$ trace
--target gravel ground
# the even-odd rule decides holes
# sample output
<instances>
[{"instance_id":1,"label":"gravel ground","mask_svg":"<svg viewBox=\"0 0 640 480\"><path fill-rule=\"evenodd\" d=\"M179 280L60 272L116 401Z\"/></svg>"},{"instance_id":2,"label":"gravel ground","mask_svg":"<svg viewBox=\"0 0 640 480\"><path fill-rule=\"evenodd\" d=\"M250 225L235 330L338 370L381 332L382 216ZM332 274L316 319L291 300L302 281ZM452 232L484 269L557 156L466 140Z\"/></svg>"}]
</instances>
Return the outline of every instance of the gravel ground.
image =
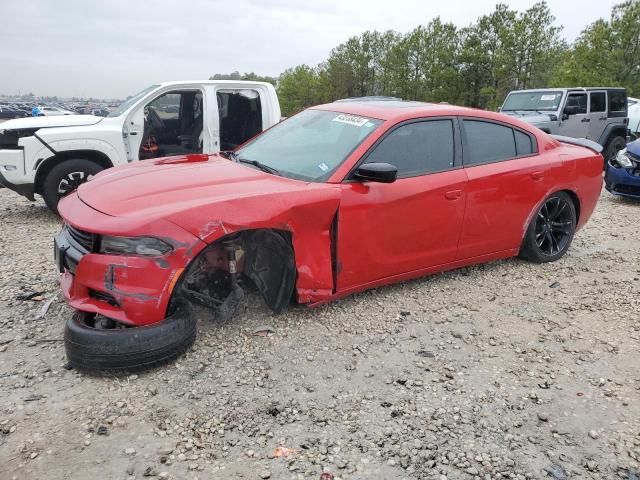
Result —
<instances>
[{"instance_id":1,"label":"gravel ground","mask_svg":"<svg viewBox=\"0 0 640 480\"><path fill-rule=\"evenodd\" d=\"M0 470L2 479L140 479L144 477L187 479L541 479L592 478L637 480L640 476L640 324L638 290L640 283L640 236L637 219L640 206L604 193L592 221L578 234L568 255L556 264L535 265L516 260L497 262L374 290L317 309L297 308L275 318L252 296L247 309L227 324L216 324L200 311L199 337L193 348L175 364L147 373L125 377L92 377L64 369L63 324L71 313L58 294L51 242L60 222L39 202L32 204L0 189ZM269 328L270 335L254 334ZM41 312L51 298L47 314Z\"/></svg>"}]
</instances>

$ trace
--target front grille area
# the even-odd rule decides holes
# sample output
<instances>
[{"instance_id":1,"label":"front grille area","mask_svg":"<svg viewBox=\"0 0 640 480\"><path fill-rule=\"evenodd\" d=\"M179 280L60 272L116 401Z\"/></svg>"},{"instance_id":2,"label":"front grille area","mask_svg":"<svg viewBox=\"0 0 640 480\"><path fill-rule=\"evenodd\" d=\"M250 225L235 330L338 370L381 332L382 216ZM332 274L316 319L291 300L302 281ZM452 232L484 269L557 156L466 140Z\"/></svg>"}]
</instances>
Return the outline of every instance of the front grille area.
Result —
<instances>
[{"instance_id":1,"label":"front grille area","mask_svg":"<svg viewBox=\"0 0 640 480\"><path fill-rule=\"evenodd\" d=\"M94 250L94 246L96 238L95 234L88 232L75 228L68 224L66 226L69 236L74 243L81 247L87 252L91 252Z\"/></svg>"}]
</instances>

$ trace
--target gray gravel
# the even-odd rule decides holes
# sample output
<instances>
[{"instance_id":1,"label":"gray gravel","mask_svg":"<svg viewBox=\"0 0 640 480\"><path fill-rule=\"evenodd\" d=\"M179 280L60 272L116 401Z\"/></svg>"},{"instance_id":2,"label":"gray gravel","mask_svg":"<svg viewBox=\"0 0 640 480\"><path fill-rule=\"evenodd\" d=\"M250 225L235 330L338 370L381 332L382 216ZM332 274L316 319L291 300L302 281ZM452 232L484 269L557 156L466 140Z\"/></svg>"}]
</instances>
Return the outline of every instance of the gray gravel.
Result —
<instances>
[{"instance_id":1,"label":"gray gravel","mask_svg":"<svg viewBox=\"0 0 640 480\"><path fill-rule=\"evenodd\" d=\"M593 221L578 234L568 256L553 265L534 265L516 260L502 261L370 291L317 309L297 308L275 317L252 296L245 311L227 324L216 324L200 311L200 335L193 349L175 364L147 373L125 377L93 377L66 370L61 328L70 311L59 297L52 257L52 237L60 223L40 202L32 204L0 189L0 466L3 479L140 478L211 479L539 479L592 478L637 480L640 475L640 318L639 314L640 258L639 205L603 194ZM54 296L46 315L42 306Z\"/></svg>"}]
</instances>

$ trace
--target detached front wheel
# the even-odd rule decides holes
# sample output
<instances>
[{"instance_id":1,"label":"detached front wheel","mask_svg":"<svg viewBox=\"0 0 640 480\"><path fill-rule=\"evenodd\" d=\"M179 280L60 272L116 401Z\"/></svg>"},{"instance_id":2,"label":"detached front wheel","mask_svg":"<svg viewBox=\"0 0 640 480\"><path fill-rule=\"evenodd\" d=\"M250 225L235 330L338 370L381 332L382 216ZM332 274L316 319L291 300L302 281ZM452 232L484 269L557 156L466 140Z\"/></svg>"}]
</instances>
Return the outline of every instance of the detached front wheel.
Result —
<instances>
[{"instance_id":1,"label":"detached front wheel","mask_svg":"<svg viewBox=\"0 0 640 480\"><path fill-rule=\"evenodd\" d=\"M575 206L570 196L563 192L558 192L547 198L532 219L526 233L520 252L520 257L536 263L542 263L555 261L561 258L567 251L574 237L577 219Z\"/></svg>"},{"instance_id":2,"label":"detached front wheel","mask_svg":"<svg viewBox=\"0 0 640 480\"><path fill-rule=\"evenodd\" d=\"M78 311L66 322L64 340L67 357L70 366L78 370L93 373L107 372L116 373L124 373L148 370L168 363L183 355L195 340L197 322L186 303L177 307L174 313L161 322L147 326L126 328L108 319L98 318L92 314Z\"/></svg>"},{"instance_id":3,"label":"detached front wheel","mask_svg":"<svg viewBox=\"0 0 640 480\"><path fill-rule=\"evenodd\" d=\"M42 188L42 194L46 204L53 212L57 213L57 206L60 199L74 191L83 183L90 179L94 175L103 170L103 167L93 161L82 159L71 159L63 161L57 165L49 172L44 180Z\"/></svg>"}]
</instances>

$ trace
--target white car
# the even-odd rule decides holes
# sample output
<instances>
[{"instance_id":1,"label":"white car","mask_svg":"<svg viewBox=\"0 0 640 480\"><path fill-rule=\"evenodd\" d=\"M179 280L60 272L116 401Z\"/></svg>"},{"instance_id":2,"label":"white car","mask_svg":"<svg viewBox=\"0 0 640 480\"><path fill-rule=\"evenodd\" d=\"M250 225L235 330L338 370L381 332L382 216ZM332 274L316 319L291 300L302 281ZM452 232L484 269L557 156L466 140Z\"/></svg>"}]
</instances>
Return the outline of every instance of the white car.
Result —
<instances>
[{"instance_id":1,"label":"white car","mask_svg":"<svg viewBox=\"0 0 640 480\"><path fill-rule=\"evenodd\" d=\"M168 156L198 153L215 153L221 150L231 150L281 120L281 113L276 91L270 83L258 82L216 80L210 81L168 82L151 86L131 97L106 117L90 115L68 115L36 117L12 120L0 124L0 183L31 200L39 193L49 207L56 212L58 200L101 170L130 162Z\"/></svg>"},{"instance_id":2,"label":"white car","mask_svg":"<svg viewBox=\"0 0 640 480\"><path fill-rule=\"evenodd\" d=\"M43 106L39 107L40 112L40 116L53 116L70 115L74 115L74 112L57 107L53 106Z\"/></svg>"},{"instance_id":3,"label":"white car","mask_svg":"<svg viewBox=\"0 0 640 480\"><path fill-rule=\"evenodd\" d=\"M631 133L631 139L632 141L640 138L640 99L628 97L628 109L629 125L629 129Z\"/></svg>"}]
</instances>

